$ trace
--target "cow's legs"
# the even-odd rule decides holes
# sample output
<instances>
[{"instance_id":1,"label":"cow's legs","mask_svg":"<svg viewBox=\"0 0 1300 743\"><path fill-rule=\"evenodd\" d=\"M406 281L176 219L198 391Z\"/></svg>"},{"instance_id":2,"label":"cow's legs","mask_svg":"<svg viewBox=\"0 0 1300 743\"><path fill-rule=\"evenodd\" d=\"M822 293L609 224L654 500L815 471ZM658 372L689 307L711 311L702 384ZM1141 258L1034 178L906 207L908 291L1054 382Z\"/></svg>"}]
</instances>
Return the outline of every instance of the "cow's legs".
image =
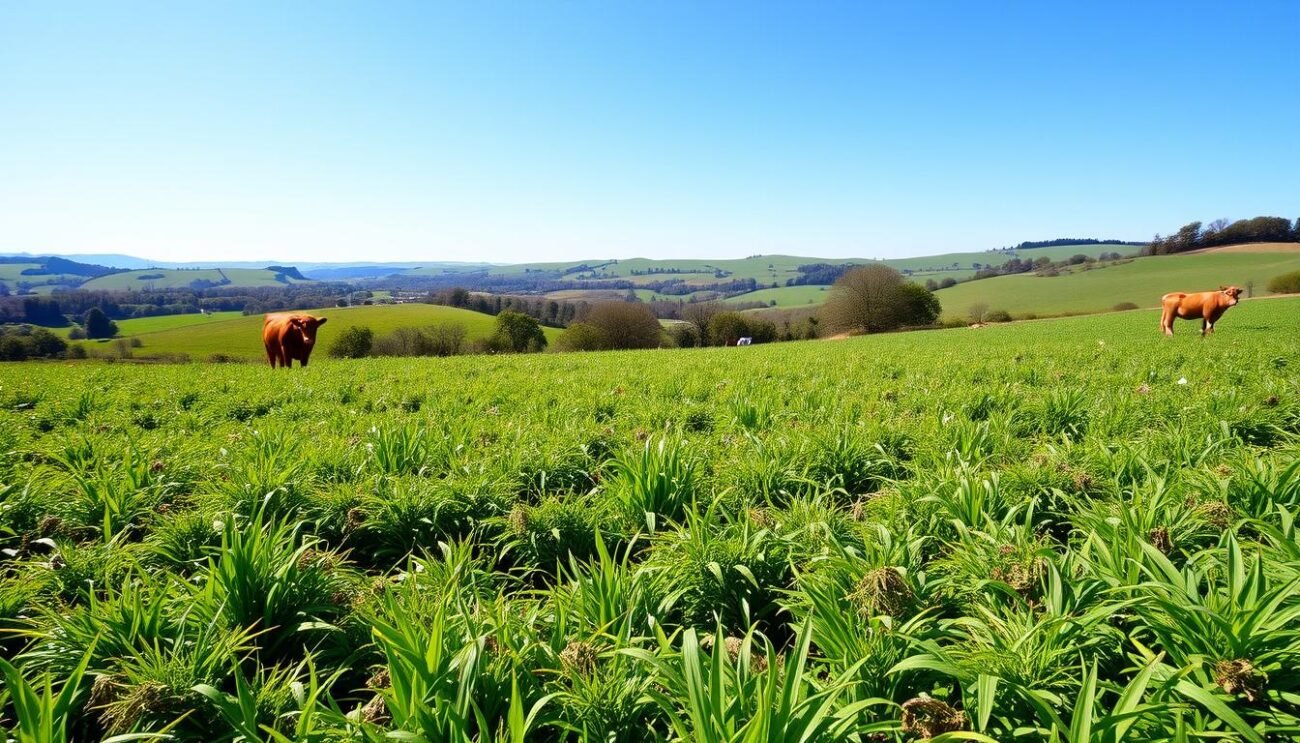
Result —
<instances>
[{"instance_id":1,"label":"cow's legs","mask_svg":"<svg viewBox=\"0 0 1300 743\"><path fill-rule=\"evenodd\" d=\"M277 354L274 348L268 346L266 349L270 365L272 369L276 369Z\"/></svg>"}]
</instances>

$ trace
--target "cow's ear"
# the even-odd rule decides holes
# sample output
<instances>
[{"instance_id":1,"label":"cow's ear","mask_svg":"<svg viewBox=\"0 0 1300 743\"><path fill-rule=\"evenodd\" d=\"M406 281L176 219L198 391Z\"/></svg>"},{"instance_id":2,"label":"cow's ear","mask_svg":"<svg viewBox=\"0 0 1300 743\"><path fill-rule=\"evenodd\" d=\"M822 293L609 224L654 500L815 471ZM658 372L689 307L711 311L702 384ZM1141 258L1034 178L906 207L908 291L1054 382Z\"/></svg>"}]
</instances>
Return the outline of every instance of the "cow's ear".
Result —
<instances>
[{"instance_id":1,"label":"cow's ear","mask_svg":"<svg viewBox=\"0 0 1300 743\"><path fill-rule=\"evenodd\" d=\"M327 318L322 317L320 318L313 318L313 321L316 326L323 325L327 320Z\"/></svg>"},{"instance_id":2,"label":"cow's ear","mask_svg":"<svg viewBox=\"0 0 1300 743\"><path fill-rule=\"evenodd\" d=\"M1225 285L1220 285L1220 291L1225 291L1230 287L1228 287Z\"/></svg>"}]
</instances>

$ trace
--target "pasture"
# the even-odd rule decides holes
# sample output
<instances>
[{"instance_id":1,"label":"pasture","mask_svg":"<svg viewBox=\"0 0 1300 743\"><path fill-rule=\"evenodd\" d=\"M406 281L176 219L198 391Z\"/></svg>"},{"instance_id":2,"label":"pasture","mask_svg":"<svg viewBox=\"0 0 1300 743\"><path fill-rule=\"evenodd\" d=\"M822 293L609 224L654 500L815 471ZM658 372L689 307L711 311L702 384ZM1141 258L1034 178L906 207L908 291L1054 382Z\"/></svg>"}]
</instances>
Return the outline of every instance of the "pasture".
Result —
<instances>
[{"instance_id":1,"label":"pasture","mask_svg":"<svg viewBox=\"0 0 1300 743\"><path fill-rule=\"evenodd\" d=\"M247 288L272 287L304 282L286 277L281 280L278 273L264 269L232 268L190 269L159 269L137 270L111 274L86 281L81 288L88 290L104 290L111 291L186 288L196 281L208 282L212 285Z\"/></svg>"},{"instance_id":2,"label":"pasture","mask_svg":"<svg viewBox=\"0 0 1300 743\"><path fill-rule=\"evenodd\" d=\"M235 359L265 360L265 352L261 337L264 314L245 316L238 313L218 313L210 316L188 315L121 321L119 336L141 340L142 346L134 350L134 355L140 357L186 354L196 360L202 360L213 354L222 354ZM377 338L400 328L415 328L446 323L457 323L465 326L469 340L490 336L495 330L496 317L463 309L423 304L404 304L324 308L304 311L330 320L320 331L317 353L312 362L323 359L332 339L351 326L369 326ZM553 328L542 328L550 342L562 332Z\"/></svg>"},{"instance_id":3,"label":"pasture","mask_svg":"<svg viewBox=\"0 0 1300 743\"><path fill-rule=\"evenodd\" d=\"M1172 291L1199 291L1215 289L1222 284L1233 284L1242 287L1254 280L1256 297L1267 294L1265 287L1271 277L1300 269L1300 251L1272 251L1250 252L1233 250L1204 252L1139 258L1130 262L1050 277L1027 274L997 277L964 283L936 292L946 317L964 318L972 304L985 304L989 309L1006 310L1014 315L1029 313L1044 315L1071 313L1105 312L1123 301L1145 308L1158 306L1162 295Z\"/></svg>"},{"instance_id":4,"label":"pasture","mask_svg":"<svg viewBox=\"0 0 1300 743\"><path fill-rule=\"evenodd\" d=\"M1300 299L1239 305L1210 339L1159 336L1155 311L742 348L405 360L327 361L287 373L246 365L0 364L0 635L6 720L62 722L79 739L164 731L182 740L814 740L1255 741L1300 735L1300 374Z\"/></svg>"}]
</instances>

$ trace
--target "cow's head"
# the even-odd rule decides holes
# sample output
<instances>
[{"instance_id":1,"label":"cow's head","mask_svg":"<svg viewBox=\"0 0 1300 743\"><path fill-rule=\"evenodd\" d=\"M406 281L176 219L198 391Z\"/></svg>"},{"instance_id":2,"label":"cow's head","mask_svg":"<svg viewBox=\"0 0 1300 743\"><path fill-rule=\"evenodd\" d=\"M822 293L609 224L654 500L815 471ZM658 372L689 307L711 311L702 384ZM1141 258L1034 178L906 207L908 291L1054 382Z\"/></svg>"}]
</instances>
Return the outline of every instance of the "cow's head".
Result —
<instances>
[{"instance_id":1,"label":"cow's head","mask_svg":"<svg viewBox=\"0 0 1300 743\"><path fill-rule=\"evenodd\" d=\"M1232 306L1238 303L1239 297L1243 290L1240 288L1233 286L1221 286L1220 292L1228 298L1228 305Z\"/></svg>"},{"instance_id":2,"label":"cow's head","mask_svg":"<svg viewBox=\"0 0 1300 743\"><path fill-rule=\"evenodd\" d=\"M303 344L309 349L313 346L316 338L318 328L328 320L325 318L319 318L308 315L299 315L291 318L289 322L291 328L296 332L300 334Z\"/></svg>"}]
</instances>

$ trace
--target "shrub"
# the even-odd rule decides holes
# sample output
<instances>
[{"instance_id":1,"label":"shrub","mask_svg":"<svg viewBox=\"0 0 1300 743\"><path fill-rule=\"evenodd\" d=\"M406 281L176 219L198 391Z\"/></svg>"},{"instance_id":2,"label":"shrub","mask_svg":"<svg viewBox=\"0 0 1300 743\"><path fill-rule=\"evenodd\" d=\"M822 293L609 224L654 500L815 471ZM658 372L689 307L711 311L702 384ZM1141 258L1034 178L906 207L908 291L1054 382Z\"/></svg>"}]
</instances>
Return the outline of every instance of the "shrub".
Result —
<instances>
[{"instance_id":1,"label":"shrub","mask_svg":"<svg viewBox=\"0 0 1300 743\"><path fill-rule=\"evenodd\" d=\"M555 346L555 350L568 352L601 350L606 347L604 334L597 328L591 325L579 322L571 325L562 333Z\"/></svg>"},{"instance_id":2,"label":"shrub","mask_svg":"<svg viewBox=\"0 0 1300 743\"><path fill-rule=\"evenodd\" d=\"M1116 304L1112 308L1113 311L1126 311L1139 309L1138 304L1131 302L1121 302Z\"/></svg>"},{"instance_id":3,"label":"shrub","mask_svg":"<svg viewBox=\"0 0 1300 743\"><path fill-rule=\"evenodd\" d=\"M641 349L659 347L662 338L663 330L651 309L646 304L629 302L604 302L594 306L585 314L580 325L587 326L580 331L584 344L598 338L602 349Z\"/></svg>"},{"instance_id":4,"label":"shrub","mask_svg":"<svg viewBox=\"0 0 1300 743\"><path fill-rule=\"evenodd\" d=\"M448 356L457 355L463 352L467 332L464 326L458 323L445 323L424 328L399 328L373 342L371 352L377 356Z\"/></svg>"},{"instance_id":5,"label":"shrub","mask_svg":"<svg viewBox=\"0 0 1300 743\"><path fill-rule=\"evenodd\" d=\"M1295 271L1277 276L1270 280L1267 285L1267 290L1272 293L1300 293L1300 271Z\"/></svg>"},{"instance_id":6,"label":"shrub","mask_svg":"<svg viewBox=\"0 0 1300 743\"><path fill-rule=\"evenodd\" d=\"M337 335L328 352L331 357L338 358L361 358L367 356L371 353L374 340L373 331L367 326L353 326L344 329L341 333Z\"/></svg>"},{"instance_id":7,"label":"shrub","mask_svg":"<svg viewBox=\"0 0 1300 743\"><path fill-rule=\"evenodd\" d=\"M495 339L507 350L519 353L540 351L546 347L547 341L538 321L530 316L522 313L508 310L500 313L497 317Z\"/></svg>"},{"instance_id":8,"label":"shrub","mask_svg":"<svg viewBox=\"0 0 1300 743\"><path fill-rule=\"evenodd\" d=\"M897 270L883 264L873 264L852 269L837 280L832 288L823 312L828 327L835 331L855 331L878 332L896 329L903 326L932 325L940 315L940 304L935 295L923 286L909 281Z\"/></svg>"},{"instance_id":9,"label":"shrub","mask_svg":"<svg viewBox=\"0 0 1300 743\"><path fill-rule=\"evenodd\" d=\"M1010 322L1012 319L1010 313L1004 310L991 310L985 315L984 319L986 322L997 323Z\"/></svg>"},{"instance_id":10,"label":"shrub","mask_svg":"<svg viewBox=\"0 0 1300 743\"><path fill-rule=\"evenodd\" d=\"M116 323L109 319L105 313L99 307L94 307L87 311L83 321L83 327L88 338L94 339L103 338L110 338L116 335L118 331Z\"/></svg>"},{"instance_id":11,"label":"shrub","mask_svg":"<svg viewBox=\"0 0 1300 743\"><path fill-rule=\"evenodd\" d=\"M691 348L701 345L701 338L698 330L693 324L686 322L680 322L672 325L668 328L667 332L674 345L680 348Z\"/></svg>"}]
</instances>

